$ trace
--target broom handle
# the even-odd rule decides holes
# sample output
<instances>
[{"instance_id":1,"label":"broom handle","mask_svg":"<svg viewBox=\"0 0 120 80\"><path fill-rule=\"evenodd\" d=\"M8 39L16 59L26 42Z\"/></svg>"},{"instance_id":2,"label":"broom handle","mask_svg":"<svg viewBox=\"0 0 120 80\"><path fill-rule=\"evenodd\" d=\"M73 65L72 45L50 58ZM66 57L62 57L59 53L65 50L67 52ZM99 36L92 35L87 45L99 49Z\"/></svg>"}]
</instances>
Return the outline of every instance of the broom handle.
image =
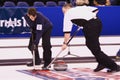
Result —
<instances>
[{"instance_id":1,"label":"broom handle","mask_svg":"<svg viewBox=\"0 0 120 80\"><path fill-rule=\"evenodd\" d=\"M67 46L69 43L72 39L79 31L81 28L82 27L78 27L78 28L73 34L66 44ZM49 68L51 65L57 58L63 50L60 50L60 51L56 56L46 68Z\"/></svg>"},{"instance_id":2,"label":"broom handle","mask_svg":"<svg viewBox=\"0 0 120 80\"><path fill-rule=\"evenodd\" d=\"M61 50L55 57L51 62L46 68L48 69L57 58L63 50Z\"/></svg>"},{"instance_id":3,"label":"broom handle","mask_svg":"<svg viewBox=\"0 0 120 80\"><path fill-rule=\"evenodd\" d=\"M67 46L69 43L72 39L79 31L81 28L82 27L78 27L78 28L73 34L66 44Z\"/></svg>"},{"instance_id":4,"label":"broom handle","mask_svg":"<svg viewBox=\"0 0 120 80\"><path fill-rule=\"evenodd\" d=\"M32 49L32 53L33 61L33 67L35 70L35 51L36 50ZM32 38L32 47L33 45L33 41L34 39L33 40L34 36L33 34L32 31L33 33L32 29L30 29Z\"/></svg>"}]
</instances>

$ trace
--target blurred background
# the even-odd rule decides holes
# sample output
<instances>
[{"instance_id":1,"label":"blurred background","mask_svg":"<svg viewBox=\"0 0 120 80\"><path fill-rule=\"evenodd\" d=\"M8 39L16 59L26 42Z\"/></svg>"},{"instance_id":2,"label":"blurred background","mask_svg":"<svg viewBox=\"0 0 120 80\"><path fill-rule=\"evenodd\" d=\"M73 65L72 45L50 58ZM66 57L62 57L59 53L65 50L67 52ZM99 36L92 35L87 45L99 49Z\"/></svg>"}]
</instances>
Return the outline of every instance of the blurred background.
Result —
<instances>
[{"instance_id":1,"label":"blurred background","mask_svg":"<svg viewBox=\"0 0 120 80\"><path fill-rule=\"evenodd\" d=\"M75 0L0 0L0 6L3 6L5 1L6 2L6 1L13 1L17 5L17 2L19 2L19 1L24 1L27 2L29 5L32 6L35 1L42 1L43 3L46 4L47 1L53 1L56 2L58 4L59 1L65 1L69 3L75 1ZM120 5L120 0L109 0L111 2L111 5ZM93 4L93 0L89 0L90 3L90 5L95 5ZM101 0L98 0L101 1ZM108 0L107 0L108 1Z\"/></svg>"}]
</instances>

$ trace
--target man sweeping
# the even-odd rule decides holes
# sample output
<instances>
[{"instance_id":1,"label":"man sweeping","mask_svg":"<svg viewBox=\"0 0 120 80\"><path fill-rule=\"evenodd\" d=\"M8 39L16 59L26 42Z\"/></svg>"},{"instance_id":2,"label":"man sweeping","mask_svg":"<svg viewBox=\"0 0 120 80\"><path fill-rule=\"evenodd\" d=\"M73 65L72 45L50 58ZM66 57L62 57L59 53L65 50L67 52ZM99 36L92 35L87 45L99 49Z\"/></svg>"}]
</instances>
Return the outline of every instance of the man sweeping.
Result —
<instances>
[{"instance_id":1,"label":"man sweeping","mask_svg":"<svg viewBox=\"0 0 120 80\"><path fill-rule=\"evenodd\" d=\"M109 57L102 51L101 50L99 41L99 37L101 32L102 27L102 23L100 19L97 16L98 11L99 11L97 7L94 7L88 6L89 2L88 0L76 0L76 7L70 8L70 5L67 4L63 6L64 18L63 27L64 37L64 41L62 47L63 50L66 49L67 45L66 44L68 41L70 37L70 33L72 29L72 26L74 23L78 25L78 26L82 26L83 27L83 31L86 41L86 45L88 48L92 53L95 57L97 62L98 62L98 66L94 70L94 72L97 72L104 69L104 68L108 68L109 70L106 72L116 72L120 71L120 66L118 65Z\"/></svg>"},{"instance_id":2,"label":"man sweeping","mask_svg":"<svg viewBox=\"0 0 120 80\"><path fill-rule=\"evenodd\" d=\"M33 35L31 35L29 43L28 48L32 53L33 49L35 53L35 65L39 65L41 64L41 60L39 55L38 44L39 46L39 41L42 37L43 56L44 64L45 65L41 68L45 69L46 67L47 66L48 66L51 61L52 52L51 51L51 46L52 48L51 44L50 39L52 28L53 25L52 24L48 18L46 17L41 13L40 12L38 13L35 8L29 8L26 15L25 14L25 19L29 26L30 26L31 34ZM33 66L33 60L32 62L27 64L27 66Z\"/></svg>"}]
</instances>

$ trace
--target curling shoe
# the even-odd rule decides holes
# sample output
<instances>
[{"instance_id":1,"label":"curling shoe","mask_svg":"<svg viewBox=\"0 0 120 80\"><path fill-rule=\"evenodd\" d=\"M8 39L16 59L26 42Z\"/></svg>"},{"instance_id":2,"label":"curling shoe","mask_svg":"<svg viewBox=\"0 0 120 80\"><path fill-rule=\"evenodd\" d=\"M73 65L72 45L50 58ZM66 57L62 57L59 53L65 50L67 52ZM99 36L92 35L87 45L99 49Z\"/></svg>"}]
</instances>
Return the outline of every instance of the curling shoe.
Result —
<instances>
[{"instance_id":1,"label":"curling shoe","mask_svg":"<svg viewBox=\"0 0 120 80\"><path fill-rule=\"evenodd\" d=\"M42 70L48 70L50 69L46 67L42 67Z\"/></svg>"},{"instance_id":2,"label":"curling shoe","mask_svg":"<svg viewBox=\"0 0 120 80\"><path fill-rule=\"evenodd\" d=\"M42 65L42 70L50 70L48 69L52 67L50 65L47 69L47 67L49 64L46 65L45 63L43 67Z\"/></svg>"},{"instance_id":3,"label":"curling shoe","mask_svg":"<svg viewBox=\"0 0 120 80\"><path fill-rule=\"evenodd\" d=\"M98 65L96 69L94 69L94 72L97 72L105 68L105 67L99 64Z\"/></svg>"},{"instance_id":4,"label":"curling shoe","mask_svg":"<svg viewBox=\"0 0 120 80\"><path fill-rule=\"evenodd\" d=\"M114 72L119 72L120 70L120 64L119 66L118 64L117 69L113 70L111 69L106 71L109 73Z\"/></svg>"},{"instance_id":5,"label":"curling shoe","mask_svg":"<svg viewBox=\"0 0 120 80\"><path fill-rule=\"evenodd\" d=\"M29 67L32 67L33 66L33 62L29 62L31 63L27 63L28 68ZM41 61L38 61L34 64L36 65L40 65L41 63Z\"/></svg>"}]
</instances>

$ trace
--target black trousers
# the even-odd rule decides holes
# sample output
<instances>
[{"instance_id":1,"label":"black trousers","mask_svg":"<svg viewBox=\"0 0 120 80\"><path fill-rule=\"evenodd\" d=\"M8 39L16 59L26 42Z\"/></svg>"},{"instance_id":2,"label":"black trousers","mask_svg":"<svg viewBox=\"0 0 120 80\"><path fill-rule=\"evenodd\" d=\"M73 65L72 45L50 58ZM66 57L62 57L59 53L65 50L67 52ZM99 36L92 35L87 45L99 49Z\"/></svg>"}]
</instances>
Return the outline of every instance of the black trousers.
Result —
<instances>
[{"instance_id":1,"label":"black trousers","mask_svg":"<svg viewBox=\"0 0 120 80\"><path fill-rule=\"evenodd\" d=\"M50 36L51 36L52 27L49 27L47 30L43 31L42 38L42 42L43 54L44 66L47 66L51 61L52 54L51 47L52 49L50 38L51 40ZM32 40L32 35L30 38L28 48L31 52L32 50L33 41L34 41L36 36L34 32L32 32L33 38ZM40 56L39 53L38 46L37 49L35 51L35 60L36 64L37 62L41 62Z\"/></svg>"},{"instance_id":2,"label":"black trousers","mask_svg":"<svg viewBox=\"0 0 120 80\"><path fill-rule=\"evenodd\" d=\"M100 64L106 67L107 68L114 70L118 69L117 68L117 64L109 57L102 51L101 50L99 41L99 37L102 29L102 24L100 20L98 19L91 19L91 20L87 22L84 26L83 31L86 41L86 45L95 57L97 62L99 63L97 64Z\"/></svg>"}]
</instances>

